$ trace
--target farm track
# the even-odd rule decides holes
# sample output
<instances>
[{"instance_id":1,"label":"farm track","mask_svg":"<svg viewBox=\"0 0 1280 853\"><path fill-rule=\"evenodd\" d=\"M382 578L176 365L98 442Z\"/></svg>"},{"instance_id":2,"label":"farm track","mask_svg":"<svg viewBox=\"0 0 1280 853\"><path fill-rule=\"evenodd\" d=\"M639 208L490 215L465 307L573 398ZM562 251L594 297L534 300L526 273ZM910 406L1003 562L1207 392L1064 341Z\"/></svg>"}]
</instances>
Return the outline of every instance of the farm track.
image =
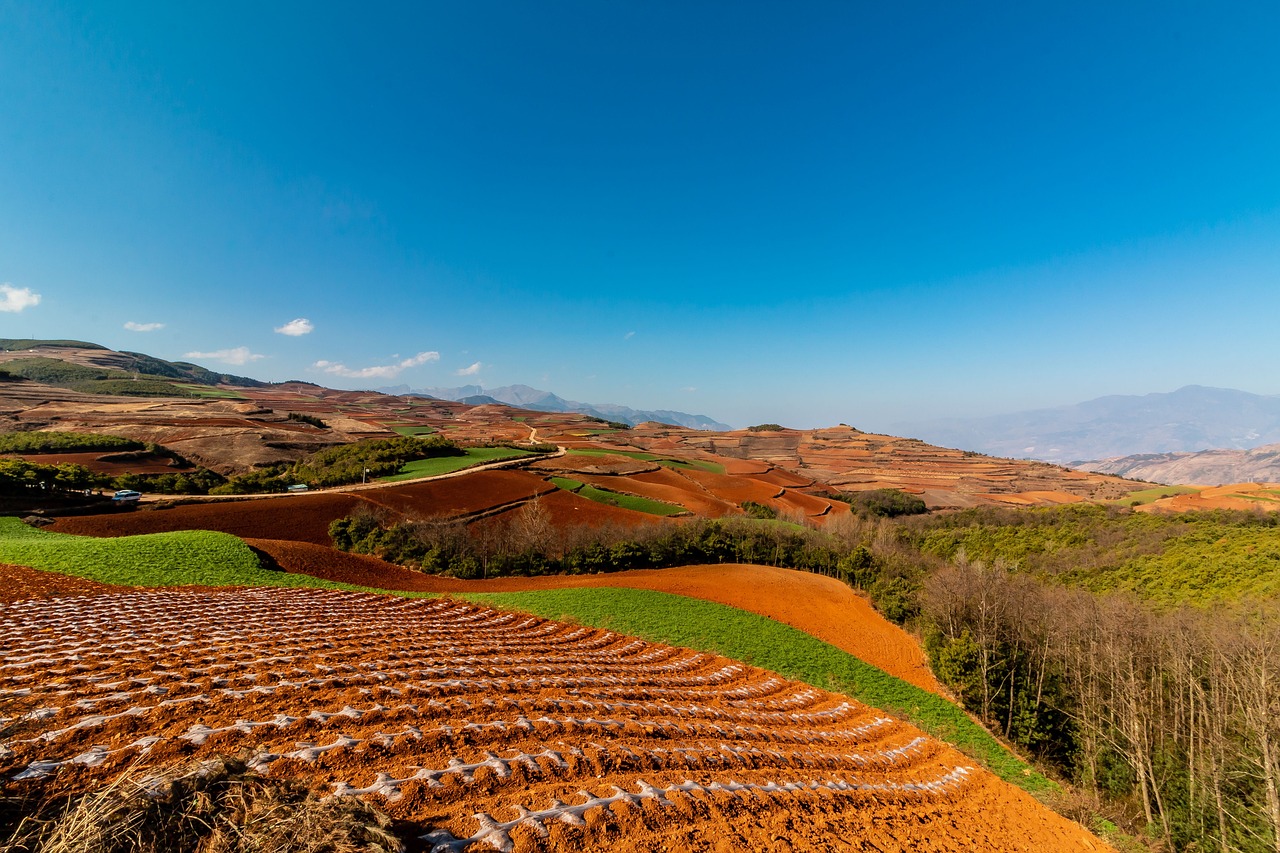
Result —
<instances>
[{"instance_id":1,"label":"farm track","mask_svg":"<svg viewBox=\"0 0 1280 853\"><path fill-rule=\"evenodd\" d=\"M11 786L38 786L51 795L93 789L127 769L229 753L246 755L259 772L297 778L341 796L361 796L420 828L417 847L437 851L522 850L917 849L1080 850L1098 841L920 732L853 701L715 656L443 599L413 600L330 590L120 591L0 604L0 701L22 715L0 752L0 771Z\"/></svg>"}]
</instances>

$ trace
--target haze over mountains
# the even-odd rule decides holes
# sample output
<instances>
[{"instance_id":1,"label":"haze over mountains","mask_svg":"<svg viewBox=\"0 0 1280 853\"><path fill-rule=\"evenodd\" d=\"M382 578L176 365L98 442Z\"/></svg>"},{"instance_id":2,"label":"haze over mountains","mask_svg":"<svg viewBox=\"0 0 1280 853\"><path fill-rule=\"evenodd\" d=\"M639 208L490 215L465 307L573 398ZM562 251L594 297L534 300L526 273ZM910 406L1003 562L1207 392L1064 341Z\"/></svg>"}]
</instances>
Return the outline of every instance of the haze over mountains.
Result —
<instances>
[{"instance_id":1,"label":"haze over mountains","mask_svg":"<svg viewBox=\"0 0 1280 853\"><path fill-rule=\"evenodd\" d=\"M617 404L584 403L566 400L551 392L536 389L526 385L516 384L487 390L478 385L468 385L452 388L434 388L412 389L407 384L376 389L384 393L398 395L415 394L472 404L495 402L538 411L557 412L575 412L635 426L642 422L653 421L703 430L730 431L732 427L704 415L668 410L637 410Z\"/></svg>"},{"instance_id":2,"label":"haze over mountains","mask_svg":"<svg viewBox=\"0 0 1280 853\"><path fill-rule=\"evenodd\" d=\"M936 444L1011 458L1031 458L1059 464L1070 464L1142 454L1186 453L1214 449L1246 450L1280 442L1280 396L1252 394L1244 391L1190 385L1172 392L1141 395L1112 395L1072 405L979 418L939 420L896 425L896 431Z\"/></svg>"}]
</instances>

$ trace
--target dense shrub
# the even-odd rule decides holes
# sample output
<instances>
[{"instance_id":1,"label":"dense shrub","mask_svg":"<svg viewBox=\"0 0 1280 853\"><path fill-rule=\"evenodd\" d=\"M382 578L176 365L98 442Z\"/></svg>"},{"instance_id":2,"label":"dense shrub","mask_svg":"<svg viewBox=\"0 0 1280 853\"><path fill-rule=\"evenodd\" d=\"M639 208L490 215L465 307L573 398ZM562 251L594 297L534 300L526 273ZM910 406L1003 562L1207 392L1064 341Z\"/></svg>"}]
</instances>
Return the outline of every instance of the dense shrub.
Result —
<instances>
[{"instance_id":1,"label":"dense shrub","mask_svg":"<svg viewBox=\"0 0 1280 853\"><path fill-rule=\"evenodd\" d=\"M899 516L923 514L928 512L928 507L923 499L894 488L885 488L859 492L841 493L837 498L848 503L856 509L871 515L890 518Z\"/></svg>"},{"instance_id":2,"label":"dense shrub","mask_svg":"<svg viewBox=\"0 0 1280 853\"><path fill-rule=\"evenodd\" d=\"M340 486L395 474L407 463L417 460L445 456L462 456L466 453L454 443L440 436L423 437L399 437L384 439L370 439L320 450L295 463L278 465L234 477L226 483L212 491L217 494L239 494L283 492L292 484L306 484L312 487Z\"/></svg>"},{"instance_id":3,"label":"dense shrub","mask_svg":"<svg viewBox=\"0 0 1280 853\"><path fill-rule=\"evenodd\" d=\"M318 417L302 413L290 412L286 415L286 419L311 425L321 429L329 429L328 424Z\"/></svg>"},{"instance_id":4,"label":"dense shrub","mask_svg":"<svg viewBox=\"0 0 1280 853\"><path fill-rule=\"evenodd\" d=\"M114 435L50 431L13 432L0 436L0 453L24 453L35 454L65 452L116 451L143 450L148 446L142 442Z\"/></svg>"}]
</instances>

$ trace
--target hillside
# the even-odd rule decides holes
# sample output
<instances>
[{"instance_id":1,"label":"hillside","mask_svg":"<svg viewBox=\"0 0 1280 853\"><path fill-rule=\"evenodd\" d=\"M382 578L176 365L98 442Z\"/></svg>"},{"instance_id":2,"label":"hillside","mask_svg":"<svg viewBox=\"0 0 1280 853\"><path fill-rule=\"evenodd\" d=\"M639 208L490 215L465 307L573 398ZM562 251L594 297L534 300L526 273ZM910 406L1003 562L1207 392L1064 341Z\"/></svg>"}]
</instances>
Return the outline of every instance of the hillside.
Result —
<instances>
[{"instance_id":1,"label":"hillside","mask_svg":"<svg viewBox=\"0 0 1280 853\"><path fill-rule=\"evenodd\" d=\"M541 412L488 402L479 405L366 391L341 391L301 382L267 384L224 375L220 384L176 383L183 396L139 398L97 394L35 381L0 383L0 431L57 430L117 435L163 446L218 474L229 475L299 459L325 447L371 438L438 433L463 444L541 441L567 447L572 456L537 470L542 477L558 477L597 497L626 505L641 500L664 502L675 511L715 517L740 514L744 500L766 505L778 512L816 519L848 511L834 494L896 487L921 496L930 506L968 506L992 503L1041 504L1116 499L1141 486L1120 479L1033 462L999 459L932 446L917 440L869 434L846 427L804 431L709 431L645 421L623 431L576 412ZM183 365L92 347L45 344L19 352L0 352L0 359L37 355L79 369L151 362L179 371ZM676 457L676 466L661 464L666 457Z\"/></svg>"},{"instance_id":2,"label":"hillside","mask_svg":"<svg viewBox=\"0 0 1280 853\"><path fill-rule=\"evenodd\" d=\"M1141 395L1112 395L1072 405L981 418L951 419L898 425L899 431L937 444L1001 456L1038 459L1063 464L1141 454L1193 452L1214 448L1247 449L1280 442L1280 396L1264 396L1231 389L1187 386L1172 392Z\"/></svg>"},{"instance_id":3,"label":"hillside","mask_svg":"<svg viewBox=\"0 0 1280 853\"><path fill-rule=\"evenodd\" d=\"M1077 469L1172 485L1218 485L1249 482L1280 482L1280 442L1246 450L1205 450L1197 452L1143 454L1074 464Z\"/></svg>"}]
</instances>

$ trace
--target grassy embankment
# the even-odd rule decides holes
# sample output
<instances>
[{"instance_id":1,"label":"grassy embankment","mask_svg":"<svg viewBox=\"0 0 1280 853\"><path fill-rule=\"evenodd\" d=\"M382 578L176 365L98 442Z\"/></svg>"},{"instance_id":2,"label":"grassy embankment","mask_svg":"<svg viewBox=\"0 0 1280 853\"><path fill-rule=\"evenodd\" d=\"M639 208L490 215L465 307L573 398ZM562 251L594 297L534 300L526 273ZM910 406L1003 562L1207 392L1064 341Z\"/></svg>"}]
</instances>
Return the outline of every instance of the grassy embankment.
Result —
<instances>
[{"instance_id":1,"label":"grassy embankment","mask_svg":"<svg viewBox=\"0 0 1280 853\"><path fill-rule=\"evenodd\" d=\"M529 451L505 447L465 448L465 455L436 457L412 461L406 464L394 475L379 478L379 482L394 482L423 477L440 475L487 463L536 455Z\"/></svg>"},{"instance_id":2,"label":"grassy embankment","mask_svg":"<svg viewBox=\"0 0 1280 853\"><path fill-rule=\"evenodd\" d=\"M887 674L849 654L790 626L726 605L661 592L607 588L508 593L469 594L463 598L492 606L518 610L553 619L567 619L659 642L714 652L827 690L843 693L871 706L898 714L928 733L966 751L1006 781L1033 792L1048 790L1053 784L1007 750L955 705L936 695Z\"/></svg>"},{"instance_id":3,"label":"grassy embankment","mask_svg":"<svg viewBox=\"0 0 1280 853\"><path fill-rule=\"evenodd\" d=\"M560 488L596 502L660 516L670 516L689 512L684 507L664 502L599 488L573 479L561 477L552 477L548 480Z\"/></svg>"},{"instance_id":4,"label":"grassy embankment","mask_svg":"<svg viewBox=\"0 0 1280 853\"><path fill-rule=\"evenodd\" d=\"M206 586L238 586L315 587L356 590L365 588L263 568L256 553L241 539L224 533L209 531L188 531L109 538L74 536L35 529L12 517L0 517L0 561L116 585L146 587L195 585Z\"/></svg>"}]
</instances>

